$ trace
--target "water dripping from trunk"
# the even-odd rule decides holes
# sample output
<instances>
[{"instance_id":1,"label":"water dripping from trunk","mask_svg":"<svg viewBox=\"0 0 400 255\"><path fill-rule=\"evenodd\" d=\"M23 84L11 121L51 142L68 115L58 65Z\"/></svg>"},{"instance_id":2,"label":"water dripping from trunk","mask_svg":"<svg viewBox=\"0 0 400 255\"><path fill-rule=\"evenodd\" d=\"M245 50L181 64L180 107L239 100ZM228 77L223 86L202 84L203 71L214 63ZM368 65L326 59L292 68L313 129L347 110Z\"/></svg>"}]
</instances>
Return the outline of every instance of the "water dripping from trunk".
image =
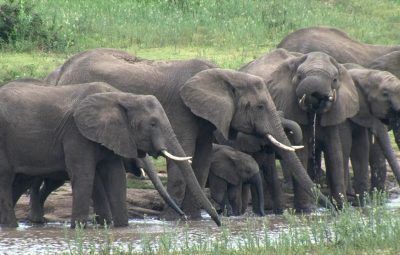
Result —
<instances>
[{"instance_id":1,"label":"water dripping from trunk","mask_svg":"<svg viewBox=\"0 0 400 255\"><path fill-rule=\"evenodd\" d=\"M320 183L319 177L320 179L320 172L319 174L320 168L320 160L317 160L316 141L316 133L317 119L317 115L318 114L314 113L313 120L313 125L312 144L312 169L314 181L318 184L319 183Z\"/></svg>"}]
</instances>

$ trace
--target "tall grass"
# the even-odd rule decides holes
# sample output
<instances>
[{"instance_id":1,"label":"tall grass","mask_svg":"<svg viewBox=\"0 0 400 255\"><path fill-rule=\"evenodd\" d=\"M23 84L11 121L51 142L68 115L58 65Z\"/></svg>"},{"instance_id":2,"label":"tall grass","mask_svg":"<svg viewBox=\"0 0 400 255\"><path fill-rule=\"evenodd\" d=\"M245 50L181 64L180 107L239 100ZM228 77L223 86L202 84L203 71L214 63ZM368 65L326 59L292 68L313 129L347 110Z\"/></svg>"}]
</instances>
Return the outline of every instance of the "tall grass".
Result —
<instances>
[{"instance_id":1,"label":"tall grass","mask_svg":"<svg viewBox=\"0 0 400 255\"><path fill-rule=\"evenodd\" d=\"M250 48L258 47L273 48L288 32L302 27L316 25L328 25L343 28L355 37L368 42L385 43L398 43L400 34L392 32L398 30L400 18L400 4L394 1L384 0L378 2L371 0L337 1L327 1L313 0L301 1L281 0L277 1L251 0L231 0L227 1L209 0L195 0L191 1L177 0L139 0L135 1L127 0L94 0L90 1L74 0L57 1L51 0L31 0L36 9L50 26L58 28L62 39L66 41L65 48L57 50L74 52L93 47L139 48L197 46L239 48L243 47Z\"/></svg>"}]
</instances>

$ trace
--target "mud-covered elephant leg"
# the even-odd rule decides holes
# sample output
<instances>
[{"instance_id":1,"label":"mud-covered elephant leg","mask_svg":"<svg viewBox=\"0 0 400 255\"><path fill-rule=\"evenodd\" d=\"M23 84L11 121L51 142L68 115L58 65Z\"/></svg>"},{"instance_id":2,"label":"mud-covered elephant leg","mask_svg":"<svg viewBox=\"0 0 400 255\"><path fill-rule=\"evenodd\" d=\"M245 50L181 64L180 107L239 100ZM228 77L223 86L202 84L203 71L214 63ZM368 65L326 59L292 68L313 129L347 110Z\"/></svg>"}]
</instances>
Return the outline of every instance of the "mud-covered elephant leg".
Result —
<instances>
[{"instance_id":1,"label":"mud-covered elephant leg","mask_svg":"<svg viewBox=\"0 0 400 255\"><path fill-rule=\"evenodd\" d=\"M232 215L234 216L238 216L241 214L242 204L241 196L242 190L242 183L238 184L240 185L234 185L228 184L227 191L227 192L229 203L232 209Z\"/></svg>"},{"instance_id":2,"label":"mud-covered elephant leg","mask_svg":"<svg viewBox=\"0 0 400 255\"><path fill-rule=\"evenodd\" d=\"M241 200L242 198L242 206L241 213L239 214L244 214L246 211L250 201L252 200L251 185L249 184L243 184L242 189ZM254 209L254 204L253 207Z\"/></svg>"},{"instance_id":3,"label":"mud-covered elephant leg","mask_svg":"<svg viewBox=\"0 0 400 255\"><path fill-rule=\"evenodd\" d=\"M326 165L328 181L330 188L332 196L336 202L338 207L341 208L345 200L346 202L346 187L344 179L343 162L343 158L342 149L339 132L339 126L329 126L325 128L323 140L325 150L324 153Z\"/></svg>"},{"instance_id":4,"label":"mud-covered elephant leg","mask_svg":"<svg viewBox=\"0 0 400 255\"><path fill-rule=\"evenodd\" d=\"M368 129L363 127L357 126L353 131L353 139L351 152L350 156L353 170L354 174L354 179L353 183L355 193L359 197L355 201L356 204L360 203L360 205L364 205L364 195L368 192L369 180L369 171L368 167L369 161L369 144Z\"/></svg>"},{"instance_id":5,"label":"mud-covered elephant leg","mask_svg":"<svg viewBox=\"0 0 400 255\"><path fill-rule=\"evenodd\" d=\"M212 152L213 130L214 128L208 123L204 122L201 129L198 137L196 141L195 153L195 157L193 159L192 166L200 186L204 189L208 176L211 162ZM187 215L188 216L193 219L200 219L201 217L200 211L195 202L193 196L188 188L185 192L185 197L182 204L182 208Z\"/></svg>"}]
</instances>

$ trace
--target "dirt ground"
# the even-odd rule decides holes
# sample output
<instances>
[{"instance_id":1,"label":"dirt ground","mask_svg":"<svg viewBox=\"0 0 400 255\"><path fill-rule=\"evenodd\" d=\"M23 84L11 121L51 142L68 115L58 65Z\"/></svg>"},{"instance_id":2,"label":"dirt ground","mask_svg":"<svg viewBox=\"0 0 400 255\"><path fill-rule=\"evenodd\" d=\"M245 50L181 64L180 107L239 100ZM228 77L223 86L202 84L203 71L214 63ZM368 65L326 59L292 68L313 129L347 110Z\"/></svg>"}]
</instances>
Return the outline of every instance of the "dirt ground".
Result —
<instances>
[{"instance_id":1,"label":"dirt ground","mask_svg":"<svg viewBox=\"0 0 400 255\"><path fill-rule=\"evenodd\" d=\"M158 216L164 205L164 202L156 190L146 189L135 189L131 188L127 190L127 202L129 218L142 218L146 215L151 216ZM45 203L45 217L47 222L62 222L67 221L70 219L72 204L72 194L70 184L67 183L51 194ZM19 221L27 221L27 217L29 210L29 196L25 194L20 199L15 207L16 215ZM393 176L389 171L386 184L387 190L392 198L400 195L400 189ZM292 203L292 195L286 193L286 198L289 208Z\"/></svg>"}]
</instances>

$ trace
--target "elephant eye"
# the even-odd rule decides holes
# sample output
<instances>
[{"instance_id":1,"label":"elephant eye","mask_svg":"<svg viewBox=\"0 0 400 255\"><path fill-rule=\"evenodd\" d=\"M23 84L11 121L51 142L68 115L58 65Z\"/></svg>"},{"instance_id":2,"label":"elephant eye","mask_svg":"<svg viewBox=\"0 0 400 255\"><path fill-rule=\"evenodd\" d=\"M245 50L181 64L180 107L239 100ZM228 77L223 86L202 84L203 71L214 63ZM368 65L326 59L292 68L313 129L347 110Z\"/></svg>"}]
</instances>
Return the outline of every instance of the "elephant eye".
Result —
<instances>
[{"instance_id":1,"label":"elephant eye","mask_svg":"<svg viewBox=\"0 0 400 255\"><path fill-rule=\"evenodd\" d=\"M383 90L382 92L382 96L386 98L389 97L389 92L387 90Z\"/></svg>"},{"instance_id":2,"label":"elephant eye","mask_svg":"<svg viewBox=\"0 0 400 255\"><path fill-rule=\"evenodd\" d=\"M337 83L338 79L337 81L337 78L334 78L333 81L333 83Z\"/></svg>"},{"instance_id":3,"label":"elephant eye","mask_svg":"<svg viewBox=\"0 0 400 255\"><path fill-rule=\"evenodd\" d=\"M264 109L264 105L262 104L260 104L256 106L257 108L257 110L263 110Z\"/></svg>"}]
</instances>

